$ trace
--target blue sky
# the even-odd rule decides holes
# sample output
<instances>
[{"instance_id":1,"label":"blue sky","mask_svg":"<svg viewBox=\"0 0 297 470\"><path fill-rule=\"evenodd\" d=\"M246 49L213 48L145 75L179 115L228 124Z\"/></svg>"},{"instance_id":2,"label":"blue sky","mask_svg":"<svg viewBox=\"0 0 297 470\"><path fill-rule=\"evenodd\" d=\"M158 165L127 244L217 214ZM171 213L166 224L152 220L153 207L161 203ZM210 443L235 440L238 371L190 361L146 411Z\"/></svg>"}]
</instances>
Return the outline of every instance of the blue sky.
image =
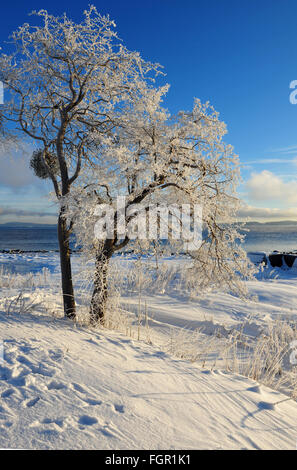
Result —
<instances>
[{"instance_id":1,"label":"blue sky","mask_svg":"<svg viewBox=\"0 0 297 470\"><path fill-rule=\"evenodd\" d=\"M229 131L226 140L233 145L241 160L243 181L240 187L240 194L247 205L242 214L257 220L297 219L297 106L290 103L290 82L297 79L297 0L182 0L148 0L143 3L134 0L82 1L77 3L63 0L42 1L6 2L1 6L0 29L0 41L3 51L8 34L25 21L37 21L26 14L32 10L44 8L55 14L66 13L74 19L80 21L82 10L93 2L100 12L110 14L117 24L117 31L128 48L140 51L142 58L162 64L167 75L164 80L172 85L165 103L171 112L192 107L194 97L210 101L226 123ZM37 180L20 159L9 164L0 158L0 221L17 220L35 220L45 214L39 221L55 222L49 214L56 212L53 203L49 203L46 196L51 187ZM36 211L36 217L31 216Z\"/></svg>"}]
</instances>

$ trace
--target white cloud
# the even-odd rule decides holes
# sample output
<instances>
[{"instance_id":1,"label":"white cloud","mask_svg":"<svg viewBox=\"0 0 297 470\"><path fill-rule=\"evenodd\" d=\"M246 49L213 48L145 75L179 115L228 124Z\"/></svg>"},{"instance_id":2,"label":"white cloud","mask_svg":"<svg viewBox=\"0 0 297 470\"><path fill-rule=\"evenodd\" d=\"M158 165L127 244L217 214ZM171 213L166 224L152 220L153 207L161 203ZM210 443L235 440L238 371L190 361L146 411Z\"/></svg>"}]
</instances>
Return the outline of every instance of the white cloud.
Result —
<instances>
[{"instance_id":1,"label":"white cloud","mask_svg":"<svg viewBox=\"0 0 297 470\"><path fill-rule=\"evenodd\" d=\"M22 148L10 145L9 147L0 147L0 184L11 187L18 188L30 185L35 185L39 186L43 184L34 174L32 170L30 169L29 164L30 157L33 151L32 147L28 145L24 145Z\"/></svg>"},{"instance_id":2,"label":"white cloud","mask_svg":"<svg viewBox=\"0 0 297 470\"><path fill-rule=\"evenodd\" d=\"M287 208L289 209L271 208L262 208L254 207L249 205L245 205L238 211L237 215L239 219L244 219L248 218L255 221L266 221L266 222L270 221L293 220L297 220L297 207Z\"/></svg>"},{"instance_id":3,"label":"white cloud","mask_svg":"<svg viewBox=\"0 0 297 470\"><path fill-rule=\"evenodd\" d=\"M251 177L247 182L245 186L249 200L255 202L273 202L278 204L276 205L297 206L297 180L285 182L278 176L268 170L264 170L259 173L252 173Z\"/></svg>"}]
</instances>

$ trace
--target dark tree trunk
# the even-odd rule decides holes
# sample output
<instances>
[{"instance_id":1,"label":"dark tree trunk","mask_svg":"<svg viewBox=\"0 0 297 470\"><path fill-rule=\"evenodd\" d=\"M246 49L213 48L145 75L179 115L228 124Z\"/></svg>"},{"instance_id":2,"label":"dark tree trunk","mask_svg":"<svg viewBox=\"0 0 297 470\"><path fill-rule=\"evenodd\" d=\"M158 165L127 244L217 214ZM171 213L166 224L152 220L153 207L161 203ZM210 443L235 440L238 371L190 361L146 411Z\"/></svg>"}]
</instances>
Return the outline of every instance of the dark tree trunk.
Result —
<instances>
[{"instance_id":1,"label":"dark tree trunk","mask_svg":"<svg viewBox=\"0 0 297 470\"><path fill-rule=\"evenodd\" d=\"M69 237L69 233L67 227L66 221L63 216L63 209L61 209L58 220L58 234L60 257L62 287L64 310L65 316L69 318L75 318L75 303L73 285L72 279L71 262L70 256Z\"/></svg>"},{"instance_id":2,"label":"dark tree trunk","mask_svg":"<svg viewBox=\"0 0 297 470\"><path fill-rule=\"evenodd\" d=\"M99 323L104 323L104 319L105 313L108 294L108 283L107 278L109 261L113 253L112 246L110 240L107 240L104 245L103 249L98 251L96 254L95 266L94 287L90 307L90 318L91 324L95 325Z\"/></svg>"},{"instance_id":3,"label":"dark tree trunk","mask_svg":"<svg viewBox=\"0 0 297 470\"><path fill-rule=\"evenodd\" d=\"M71 267L70 248L69 243L70 233L67 227L67 223L64 217L65 207L62 206L60 210L58 221L58 234L60 257L61 272L64 313L67 318L75 318L75 302ZM69 123L67 112L64 108L61 112L61 125L57 136L56 145L57 155L59 163L61 180L61 196L66 196L69 193L71 185L68 174L68 169L63 146L65 144L64 139L67 127ZM56 191L56 193L59 199L59 196Z\"/></svg>"}]
</instances>

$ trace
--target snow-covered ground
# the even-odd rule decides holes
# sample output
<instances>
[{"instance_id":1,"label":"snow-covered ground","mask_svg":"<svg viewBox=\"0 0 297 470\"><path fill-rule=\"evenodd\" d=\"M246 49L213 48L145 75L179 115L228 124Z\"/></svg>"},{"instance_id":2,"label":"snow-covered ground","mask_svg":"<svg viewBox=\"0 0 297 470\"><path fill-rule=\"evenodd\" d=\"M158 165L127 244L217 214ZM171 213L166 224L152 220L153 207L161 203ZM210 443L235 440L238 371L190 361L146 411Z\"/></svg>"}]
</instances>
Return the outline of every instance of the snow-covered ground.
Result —
<instances>
[{"instance_id":1,"label":"snow-covered ground","mask_svg":"<svg viewBox=\"0 0 297 470\"><path fill-rule=\"evenodd\" d=\"M0 448L83 449L295 449L297 440L297 403L290 397L243 376L229 371L220 362L203 364L198 360L193 363L176 356L174 342L180 333L199 329L198 338L206 345L209 337L218 342L229 340L230 332L240 330L245 341L258 336L272 322L279 319L295 324L297 316L297 271L268 270L259 276L259 280L249 282L250 293L259 297L247 302L219 292L209 294L201 298L188 299L177 292L157 293L146 291L139 296L135 291L121 299L122 306L131 316L141 308L148 318L148 328L144 321L140 331L136 321L127 324L126 334L104 329L93 330L60 318L58 255L2 255L0 257L0 264L11 263L23 274L2 275L0 289L0 338L3 342L4 359L0 364ZM80 263L78 255L74 260L74 271L79 275Z\"/></svg>"}]
</instances>

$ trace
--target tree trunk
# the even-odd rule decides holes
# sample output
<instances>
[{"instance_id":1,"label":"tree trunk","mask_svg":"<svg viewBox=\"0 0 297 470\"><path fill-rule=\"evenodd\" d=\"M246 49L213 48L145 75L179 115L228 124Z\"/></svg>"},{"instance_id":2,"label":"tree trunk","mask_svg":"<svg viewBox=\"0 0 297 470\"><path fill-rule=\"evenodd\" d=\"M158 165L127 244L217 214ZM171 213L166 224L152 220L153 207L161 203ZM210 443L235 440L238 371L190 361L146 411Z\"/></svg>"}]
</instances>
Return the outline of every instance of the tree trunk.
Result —
<instances>
[{"instance_id":1,"label":"tree trunk","mask_svg":"<svg viewBox=\"0 0 297 470\"><path fill-rule=\"evenodd\" d=\"M65 316L72 319L75 318L75 303L73 285L72 279L71 262L70 256L69 237L69 233L67 227L66 221L63 216L63 208L62 208L59 215L58 222L58 234L60 257L61 275L62 283L62 287L64 310Z\"/></svg>"},{"instance_id":2,"label":"tree trunk","mask_svg":"<svg viewBox=\"0 0 297 470\"><path fill-rule=\"evenodd\" d=\"M91 324L95 325L99 323L104 323L104 319L105 313L108 294L108 285L107 278L109 261L111 257L113 252L109 240L104 244L104 248L96 253L95 267L94 286L90 307L90 318Z\"/></svg>"}]
</instances>

